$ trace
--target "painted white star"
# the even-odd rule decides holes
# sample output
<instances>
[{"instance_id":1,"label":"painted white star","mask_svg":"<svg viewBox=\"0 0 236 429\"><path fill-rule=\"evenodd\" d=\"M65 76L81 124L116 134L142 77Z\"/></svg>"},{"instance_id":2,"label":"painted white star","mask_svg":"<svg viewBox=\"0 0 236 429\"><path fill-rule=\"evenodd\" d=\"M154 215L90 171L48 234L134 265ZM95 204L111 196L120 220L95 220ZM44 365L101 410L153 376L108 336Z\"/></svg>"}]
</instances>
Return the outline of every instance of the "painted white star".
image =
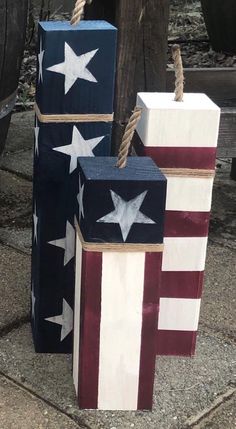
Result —
<instances>
[{"instance_id":1,"label":"painted white star","mask_svg":"<svg viewBox=\"0 0 236 429\"><path fill-rule=\"evenodd\" d=\"M42 39L40 39L40 51L38 55L38 62L39 66L38 77L38 82L42 81L43 83L43 61L45 50L42 50Z\"/></svg>"},{"instance_id":2,"label":"painted white star","mask_svg":"<svg viewBox=\"0 0 236 429\"><path fill-rule=\"evenodd\" d=\"M31 301L32 315L31 313L32 319L34 319L35 315L35 305L36 299L34 293L34 286L32 283L31 297Z\"/></svg>"},{"instance_id":3,"label":"painted white star","mask_svg":"<svg viewBox=\"0 0 236 429\"><path fill-rule=\"evenodd\" d=\"M76 81L77 79L81 79L96 83L97 81L96 79L88 69L87 66L91 60L95 55L97 53L98 49L93 50L84 54L77 56L70 46L65 42L64 57L64 62L54 65L46 69L49 71L65 75L64 91L66 95Z\"/></svg>"},{"instance_id":4,"label":"painted white star","mask_svg":"<svg viewBox=\"0 0 236 429\"><path fill-rule=\"evenodd\" d=\"M69 334L72 331L73 327L73 311L65 299L63 297L63 305L62 314L47 318L45 318L45 320L56 324L61 325L61 336L60 341L62 342Z\"/></svg>"},{"instance_id":5,"label":"painted white star","mask_svg":"<svg viewBox=\"0 0 236 429\"><path fill-rule=\"evenodd\" d=\"M48 244L64 249L64 266L74 257L75 251L75 231L72 225L67 220L66 225L66 236L63 238L48 242Z\"/></svg>"},{"instance_id":6,"label":"painted white star","mask_svg":"<svg viewBox=\"0 0 236 429\"><path fill-rule=\"evenodd\" d=\"M34 130L35 138L35 155L39 155L39 149L38 144L39 132L40 128L38 126L38 122L36 118L36 122Z\"/></svg>"},{"instance_id":7,"label":"painted white star","mask_svg":"<svg viewBox=\"0 0 236 429\"><path fill-rule=\"evenodd\" d=\"M110 189L111 197L115 208L116 209L98 220L96 222L105 223L119 223L123 239L125 242L127 238L133 224L136 223L150 224L154 224L155 222L140 211L140 208L145 198L148 191L145 191L130 201L126 201L113 191Z\"/></svg>"},{"instance_id":8,"label":"painted white star","mask_svg":"<svg viewBox=\"0 0 236 429\"><path fill-rule=\"evenodd\" d=\"M37 233L38 219L36 207L36 202L35 205L33 216L34 232L34 239L36 242L37 244Z\"/></svg>"},{"instance_id":9,"label":"painted white star","mask_svg":"<svg viewBox=\"0 0 236 429\"><path fill-rule=\"evenodd\" d=\"M83 199L84 187L84 183L81 187L81 178L79 174L79 192L77 196L78 203L79 207L79 222L81 219L81 214L83 217L84 219L84 214Z\"/></svg>"},{"instance_id":10,"label":"painted white star","mask_svg":"<svg viewBox=\"0 0 236 429\"><path fill-rule=\"evenodd\" d=\"M70 164L70 169L69 173L71 174L77 167L77 158L80 156L84 157L87 156L95 156L93 152L93 150L101 141L105 136L102 136L87 140L84 139L80 133L76 126L73 127L72 139L71 144L54 148L52 149L54 150L65 154L71 157Z\"/></svg>"}]
</instances>

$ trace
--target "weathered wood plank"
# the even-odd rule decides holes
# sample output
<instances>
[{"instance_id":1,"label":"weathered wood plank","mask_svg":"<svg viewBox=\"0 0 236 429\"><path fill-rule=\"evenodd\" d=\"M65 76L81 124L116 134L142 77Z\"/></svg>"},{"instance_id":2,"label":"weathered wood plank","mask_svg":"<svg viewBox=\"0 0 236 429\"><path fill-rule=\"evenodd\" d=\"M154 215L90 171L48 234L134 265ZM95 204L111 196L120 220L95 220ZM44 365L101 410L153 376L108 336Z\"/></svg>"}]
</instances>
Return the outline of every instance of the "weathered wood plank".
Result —
<instances>
[{"instance_id":1,"label":"weathered wood plank","mask_svg":"<svg viewBox=\"0 0 236 429\"><path fill-rule=\"evenodd\" d=\"M185 78L185 92L201 92L205 93L217 103L221 106L236 105L236 68L198 68L196 69L190 68L184 70ZM174 87L174 81L175 79L173 70L167 70L167 85L166 87L168 92L172 92Z\"/></svg>"},{"instance_id":2,"label":"weathered wood plank","mask_svg":"<svg viewBox=\"0 0 236 429\"><path fill-rule=\"evenodd\" d=\"M222 108L218 144L217 156L222 157L236 157L236 107L234 108Z\"/></svg>"}]
</instances>

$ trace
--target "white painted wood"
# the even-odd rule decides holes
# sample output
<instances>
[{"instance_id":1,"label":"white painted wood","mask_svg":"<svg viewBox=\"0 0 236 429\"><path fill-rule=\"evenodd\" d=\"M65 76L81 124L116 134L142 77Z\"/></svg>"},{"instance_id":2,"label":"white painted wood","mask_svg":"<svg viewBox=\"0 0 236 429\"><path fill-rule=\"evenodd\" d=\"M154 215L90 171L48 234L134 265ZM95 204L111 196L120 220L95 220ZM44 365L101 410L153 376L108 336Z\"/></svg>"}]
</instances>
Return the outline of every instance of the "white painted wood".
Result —
<instances>
[{"instance_id":1,"label":"white painted wood","mask_svg":"<svg viewBox=\"0 0 236 429\"><path fill-rule=\"evenodd\" d=\"M79 367L79 353L80 331L80 318L81 296L81 285L82 263L82 246L77 233L76 235L76 264L75 287L75 294L74 317L74 332L73 355L73 377L76 393L78 393L78 389Z\"/></svg>"},{"instance_id":2,"label":"white painted wood","mask_svg":"<svg viewBox=\"0 0 236 429\"><path fill-rule=\"evenodd\" d=\"M99 381L98 398L98 408L106 410L136 410L138 397L140 359L143 297L144 281L145 253L115 253L103 252L102 283L102 295L100 337Z\"/></svg>"},{"instance_id":3,"label":"white painted wood","mask_svg":"<svg viewBox=\"0 0 236 429\"><path fill-rule=\"evenodd\" d=\"M174 93L139 93L137 96L137 105L142 107L142 116L137 127L137 131L142 141L145 146L170 147L215 147L217 144L218 133L219 129L220 111L219 107L215 104L204 94L198 94L184 93L184 102L174 102Z\"/></svg>"},{"instance_id":4,"label":"white painted wood","mask_svg":"<svg viewBox=\"0 0 236 429\"><path fill-rule=\"evenodd\" d=\"M187 331L197 331L198 327L201 300L199 299L168 298L160 298L160 308L158 322L158 329L161 330Z\"/></svg>"},{"instance_id":5,"label":"white painted wood","mask_svg":"<svg viewBox=\"0 0 236 429\"><path fill-rule=\"evenodd\" d=\"M166 238L165 236L164 241L164 248L162 264L162 271L204 271L205 265L207 243L208 237L186 237L182 238L170 237Z\"/></svg>"},{"instance_id":6,"label":"white painted wood","mask_svg":"<svg viewBox=\"0 0 236 429\"><path fill-rule=\"evenodd\" d=\"M170 176L166 173L167 181L167 189L166 206L166 210L179 211L190 211L209 212L211 209L213 184L214 178L203 178L181 177L176 177Z\"/></svg>"}]
</instances>

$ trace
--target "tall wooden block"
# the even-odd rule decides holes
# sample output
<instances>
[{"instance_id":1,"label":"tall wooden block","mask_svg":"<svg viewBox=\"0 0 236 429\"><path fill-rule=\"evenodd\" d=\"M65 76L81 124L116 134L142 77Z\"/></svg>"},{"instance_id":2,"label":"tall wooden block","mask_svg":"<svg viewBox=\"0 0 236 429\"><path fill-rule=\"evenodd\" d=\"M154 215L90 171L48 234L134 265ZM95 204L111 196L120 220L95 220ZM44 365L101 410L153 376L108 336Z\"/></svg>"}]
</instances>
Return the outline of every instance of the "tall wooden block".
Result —
<instances>
[{"instance_id":1,"label":"tall wooden block","mask_svg":"<svg viewBox=\"0 0 236 429\"><path fill-rule=\"evenodd\" d=\"M39 74L38 85L40 90L37 92L36 101L42 114L108 114L113 112L113 99L114 73L116 53L116 28L104 21L82 21L77 25L73 26L68 22L56 22L51 21L39 23Z\"/></svg>"},{"instance_id":2,"label":"tall wooden block","mask_svg":"<svg viewBox=\"0 0 236 429\"><path fill-rule=\"evenodd\" d=\"M38 63L38 71L36 95L36 112L35 135L33 218L32 275L32 327L35 347L37 352L68 353L72 352L72 341L74 298L74 269L75 239L74 218L77 212L77 196L79 192L77 161L79 156L93 157L110 156L111 141L116 45L116 29L111 25L103 21L85 22L72 26L67 22L39 22Z\"/></svg>"},{"instance_id":3,"label":"tall wooden block","mask_svg":"<svg viewBox=\"0 0 236 429\"><path fill-rule=\"evenodd\" d=\"M126 168L120 170L115 166L116 158L79 158L79 169L80 192L78 197L80 225L77 231L74 334L73 377L80 407L92 409L123 410L152 409L152 404L156 349L155 337L159 305L158 301L163 243L163 221L165 202L166 180L151 159L130 158Z\"/></svg>"},{"instance_id":4,"label":"tall wooden block","mask_svg":"<svg viewBox=\"0 0 236 429\"><path fill-rule=\"evenodd\" d=\"M135 147L138 154L151 156L167 177L167 192L164 237L165 246L162 267L162 277L160 293L160 311L157 335L157 354L193 355L195 351L196 337L199 317L200 303L202 292L211 204L217 142L219 125L220 110L205 94L184 94L184 102L175 102L173 93L139 93L137 99L137 104L143 108L142 117L138 125L135 140Z\"/></svg>"}]
</instances>

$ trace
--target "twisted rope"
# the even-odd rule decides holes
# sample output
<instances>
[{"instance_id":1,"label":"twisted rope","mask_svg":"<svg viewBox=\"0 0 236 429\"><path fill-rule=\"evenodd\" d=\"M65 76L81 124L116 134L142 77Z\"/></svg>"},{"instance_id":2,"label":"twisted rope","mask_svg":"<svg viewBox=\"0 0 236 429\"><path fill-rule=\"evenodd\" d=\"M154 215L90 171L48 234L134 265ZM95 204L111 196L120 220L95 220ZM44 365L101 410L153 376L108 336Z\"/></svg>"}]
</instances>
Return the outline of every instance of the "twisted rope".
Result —
<instances>
[{"instance_id":1,"label":"twisted rope","mask_svg":"<svg viewBox=\"0 0 236 429\"><path fill-rule=\"evenodd\" d=\"M118 156L117 164L115 165L119 168L123 168L126 167L128 154L132 139L138 122L140 120L142 108L136 106L132 114L126 127L125 131L119 151Z\"/></svg>"},{"instance_id":2,"label":"twisted rope","mask_svg":"<svg viewBox=\"0 0 236 429\"><path fill-rule=\"evenodd\" d=\"M175 75L175 101L180 102L184 101L183 100L184 80L183 66L182 61L180 47L179 45L175 44L172 48L172 56L174 61Z\"/></svg>"},{"instance_id":3,"label":"twisted rope","mask_svg":"<svg viewBox=\"0 0 236 429\"><path fill-rule=\"evenodd\" d=\"M92 2L92 0L77 0L75 4L75 6L72 15L71 22L70 20L71 25L74 25L79 24L80 20L83 18L84 12L84 8L86 3L89 4L93 3Z\"/></svg>"}]
</instances>

